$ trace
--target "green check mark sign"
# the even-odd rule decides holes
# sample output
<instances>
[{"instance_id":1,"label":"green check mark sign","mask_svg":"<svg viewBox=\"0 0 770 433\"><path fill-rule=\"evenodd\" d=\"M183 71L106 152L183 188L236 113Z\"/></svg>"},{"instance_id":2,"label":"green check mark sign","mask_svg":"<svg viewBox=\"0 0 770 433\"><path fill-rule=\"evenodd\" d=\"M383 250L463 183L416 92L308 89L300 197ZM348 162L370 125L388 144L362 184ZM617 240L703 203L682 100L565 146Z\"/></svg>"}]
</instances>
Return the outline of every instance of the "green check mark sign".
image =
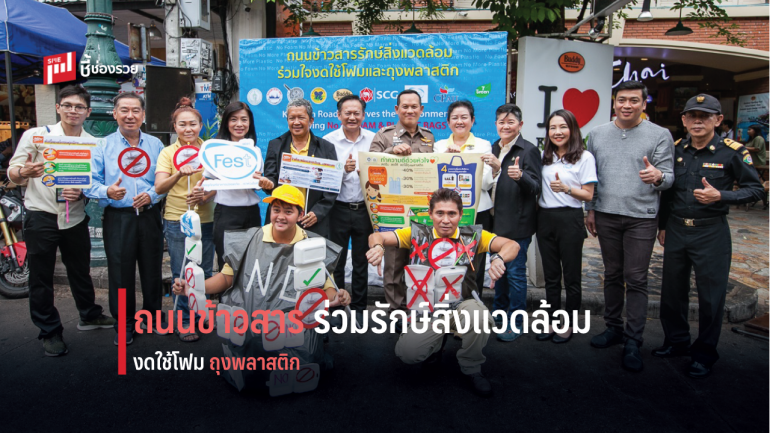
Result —
<instances>
[{"instance_id":1,"label":"green check mark sign","mask_svg":"<svg viewBox=\"0 0 770 433\"><path fill-rule=\"evenodd\" d=\"M310 284L321 270L320 268L315 271L315 273L307 280L303 280L304 285L306 285L306 286Z\"/></svg>"},{"instance_id":2,"label":"green check mark sign","mask_svg":"<svg viewBox=\"0 0 770 433\"><path fill-rule=\"evenodd\" d=\"M192 246L187 252L188 255L191 254L191 253L197 245L198 244L193 244Z\"/></svg>"}]
</instances>

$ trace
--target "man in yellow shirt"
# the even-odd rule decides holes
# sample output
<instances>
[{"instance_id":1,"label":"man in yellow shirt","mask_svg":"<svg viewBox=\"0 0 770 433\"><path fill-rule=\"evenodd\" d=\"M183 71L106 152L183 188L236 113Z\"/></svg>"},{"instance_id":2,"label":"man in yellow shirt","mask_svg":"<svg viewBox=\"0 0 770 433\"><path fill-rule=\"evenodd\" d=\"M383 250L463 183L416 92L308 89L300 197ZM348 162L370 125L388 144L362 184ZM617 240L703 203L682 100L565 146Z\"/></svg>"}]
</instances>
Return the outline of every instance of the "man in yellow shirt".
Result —
<instances>
[{"instance_id":1,"label":"man in yellow shirt","mask_svg":"<svg viewBox=\"0 0 770 433\"><path fill-rule=\"evenodd\" d=\"M271 204L271 223L259 228L225 232L225 264L221 272L205 280L205 294L223 293L220 301L226 305L243 308L250 314L257 310L265 310L289 312L295 309L299 293L293 288L296 275L293 271L294 245L298 242L317 235L305 231L296 224L304 215L304 196L295 186L282 185L274 189L271 196L262 200ZM244 357L275 356L285 353L290 357L297 356L302 364L313 363L323 364L325 360L324 346L320 339L320 334L310 329L305 329L303 346L295 347L285 347L276 351L267 351L262 344L262 335L254 335L249 332L243 345L236 346L228 342L229 348L235 355ZM327 276L323 287L332 307L349 305L351 299L349 293L343 289L336 290L331 280ZM328 272L333 272L341 247L327 241L324 265ZM246 384L264 385L268 371L243 372ZM187 283L181 279L176 279L173 289L176 295L187 294ZM260 277L251 278L254 273Z\"/></svg>"},{"instance_id":2,"label":"man in yellow shirt","mask_svg":"<svg viewBox=\"0 0 770 433\"><path fill-rule=\"evenodd\" d=\"M470 296L475 291L476 275L471 263L476 253L496 253L491 256L489 272L493 282L505 274L505 264L517 256L519 248L517 243L484 230L479 226L458 227L463 211L462 200L458 193L449 189L439 189L432 194L429 204L429 214L433 223L433 228L413 222L410 227L399 229L393 232L374 232L369 239L370 250L366 254L370 264L379 268L387 245L411 250L410 263L424 264L434 270L449 266L468 266L467 271L462 281L462 295L454 308L461 312L467 310L469 319L473 317L475 312L493 325L486 306ZM456 333L462 340L462 348L456 353L462 372L468 376L476 393L483 396L491 395L491 385L481 372L481 365L485 360L482 350L490 336L487 332L474 333L472 323L470 330L464 334ZM428 328L427 332L417 333L413 329L403 331L396 346L396 355L407 364L439 362L441 357L443 335ZM433 252L435 246L448 243L451 247L442 255ZM453 329L466 323L455 323L454 318L449 322ZM465 318L459 315L461 321Z\"/></svg>"}]
</instances>

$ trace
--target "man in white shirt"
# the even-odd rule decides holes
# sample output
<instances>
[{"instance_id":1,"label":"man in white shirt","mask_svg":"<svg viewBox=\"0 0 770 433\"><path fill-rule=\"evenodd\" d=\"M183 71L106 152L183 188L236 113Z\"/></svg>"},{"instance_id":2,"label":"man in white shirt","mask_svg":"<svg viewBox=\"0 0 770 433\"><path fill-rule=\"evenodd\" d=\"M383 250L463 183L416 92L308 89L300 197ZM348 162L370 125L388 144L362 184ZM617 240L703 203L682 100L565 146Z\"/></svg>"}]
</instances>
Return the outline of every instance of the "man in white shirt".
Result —
<instances>
[{"instance_id":1,"label":"man in white shirt","mask_svg":"<svg viewBox=\"0 0 770 433\"><path fill-rule=\"evenodd\" d=\"M61 257L66 269L70 287L80 318L77 328L82 331L113 327L115 320L102 314L102 307L95 303L95 294L90 273L90 242L84 197L80 189L67 188L59 190L45 186L41 180L44 170L43 145L35 143L32 137L49 135L58 136L92 137L81 127L90 113L90 94L81 86L67 86L60 91L56 110L62 120L56 124L28 130L22 137L9 166L8 175L12 182L18 185L26 184L27 188L24 200L26 210L24 232L29 270L29 294L30 312L33 323L41 330L38 339L42 338L46 356L58 356L66 354L68 350L62 338L63 328L58 311L54 305L53 278L57 247L61 250Z\"/></svg>"},{"instance_id":2,"label":"man in white shirt","mask_svg":"<svg viewBox=\"0 0 770 433\"><path fill-rule=\"evenodd\" d=\"M345 268L348 244L352 243L352 281L351 290L352 300L349 308L360 313L367 308L368 274L368 266L366 255L368 248L368 237L373 231L366 207L358 173L358 152L369 152L374 133L361 127L365 114L366 103L356 95L348 95L339 100L337 106L341 127L322 138L334 144L338 160L346 165L340 192L330 213L330 240L343 247L334 275L337 286L341 288L345 286Z\"/></svg>"}]
</instances>

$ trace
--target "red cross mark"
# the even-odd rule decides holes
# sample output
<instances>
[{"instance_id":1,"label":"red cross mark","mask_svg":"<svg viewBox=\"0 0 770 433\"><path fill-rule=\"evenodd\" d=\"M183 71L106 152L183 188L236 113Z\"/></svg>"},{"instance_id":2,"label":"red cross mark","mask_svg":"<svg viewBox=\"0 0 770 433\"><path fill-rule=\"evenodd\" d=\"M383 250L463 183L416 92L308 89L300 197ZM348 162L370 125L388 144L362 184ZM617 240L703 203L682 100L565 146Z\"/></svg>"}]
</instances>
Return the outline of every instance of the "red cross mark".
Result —
<instances>
[{"instance_id":1,"label":"red cross mark","mask_svg":"<svg viewBox=\"0 0 770 433\"><path fill-rule=\"evenodd\" d=\"M416 287L416 292L407 306L410 309L420 295L427 303L428 301L429 310L433 313L433 307L427 295L428 293L428 289L427 284L429 279L432 274L433 270L432 268L428 268L426 275L423 280L419 280L415 278L409 266L405 267L405 268L410 277L414 283Z\"/></svg>"},{"instance_id":2,"label":"red cross mark","mask_svg":"<svg viewBox=\"0 0 770 433\"><path fill-rule=\"evenodd\" d=\"M454 289L453 285L459 282L463 277L463 275L459 275L455 280L450 283L446 277L441 277L446 286L446 288L439 300L439 302L443 302L448 293L451 292L453 296L458 299L462 296Z\"/></svg>"},{"instance_id":3,"label":"red cross mark","mask_svg":"<svg viewBox=\"0 0 770 433\"><path fill-rule=\"evenodd\" d=\"M466 246L461 243L456 243L456 247L458 252L458 260L463 254L467 255L469 262L473 260L474 253L472 250L475 245L476 245L477 241L475 240Z\"/></svg>"},{"instance_id":4,"label":"red cross mark","mask_svg":"<svg viewBox=\"0 0 770 433\"><path fill-rule=\"evenodd\" d=\"M411 243L413 247L413 252L411 253L409 258L411 259L415 257L415 255L419 255L419 257L422 262L426 261L426 258L423 252L429 245L428 243L424 243L421 245L418 244L415 239L411 239Z\"/></svg>"}]
</instances>

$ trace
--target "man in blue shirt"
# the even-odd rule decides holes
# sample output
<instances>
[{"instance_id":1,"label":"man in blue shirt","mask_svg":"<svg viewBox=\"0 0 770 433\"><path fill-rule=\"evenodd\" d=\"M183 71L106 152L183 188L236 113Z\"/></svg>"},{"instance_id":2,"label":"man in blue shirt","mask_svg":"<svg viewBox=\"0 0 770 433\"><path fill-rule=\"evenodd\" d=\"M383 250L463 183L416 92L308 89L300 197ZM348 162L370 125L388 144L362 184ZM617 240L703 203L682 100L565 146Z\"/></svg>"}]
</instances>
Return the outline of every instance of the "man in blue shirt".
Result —
<instances>
[{"instance_id":1,"label":"man in blue shirt","mask_svg":"<svg viewBox=\"0 0 770 433\"><path fill-rule=\"evenodd\" d=\"M157 194L154 187L156 162L164 145L156 138L140 131L145 115L145 104L142 97L132 92L119 94L115 99L113 115L118 124L118 131L106 137L106 144L94 152L92 167L93 186L85 193L89 198L98 199L100 206L104 207L103 229L104 245L108 263L110 312L116 320L125 320L127 324L126 344L133 343L134 314L136 310L135 287L135 270L138 263L143 299L143 309L155 314L162 309L162 273L163 233L159 202L162 197ZM145 174L136 178L127 176L121 172L118 161L121 152L130 147L141 149L149 156L133 165L130 171ZM119 317L118 304L118 288L126 288L126 317ZM118 334L113 342L118 346ZM165 329L166 323L159 323ZM144 171L148 163L150 168Z\"/></svg>"}]
</instances>

